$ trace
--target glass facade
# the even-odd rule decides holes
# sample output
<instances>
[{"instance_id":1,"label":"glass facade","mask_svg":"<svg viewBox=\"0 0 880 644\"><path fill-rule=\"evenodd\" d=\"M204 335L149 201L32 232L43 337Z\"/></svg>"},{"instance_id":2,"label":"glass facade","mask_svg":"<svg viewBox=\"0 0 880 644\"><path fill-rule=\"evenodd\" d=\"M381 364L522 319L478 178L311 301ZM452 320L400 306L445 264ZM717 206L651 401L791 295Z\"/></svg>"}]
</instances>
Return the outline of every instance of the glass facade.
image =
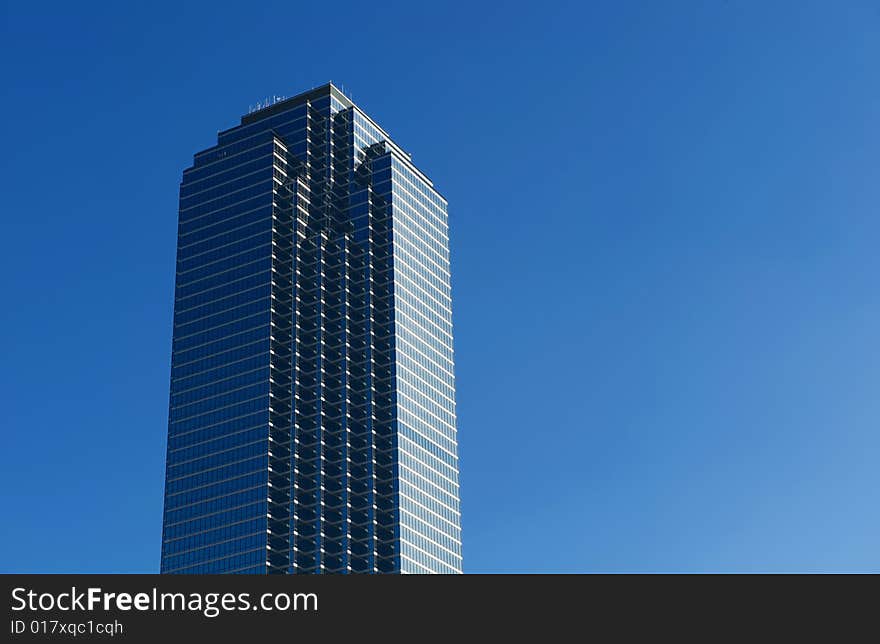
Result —
<instances>
[{"instance_id":1,"label":"glass facade","mask_svg":"<svg viewBox=\"0 0 880 644\"><path fill-rule=\"evenodd\" d=\"M328 84L243 117L240 125L219 134L216 146L197 154L181 181L168 441L161 567L162 573L460 573L462 565L454 389L447 203L404 151L338 89Z\"/></svg>"}]
</instances>

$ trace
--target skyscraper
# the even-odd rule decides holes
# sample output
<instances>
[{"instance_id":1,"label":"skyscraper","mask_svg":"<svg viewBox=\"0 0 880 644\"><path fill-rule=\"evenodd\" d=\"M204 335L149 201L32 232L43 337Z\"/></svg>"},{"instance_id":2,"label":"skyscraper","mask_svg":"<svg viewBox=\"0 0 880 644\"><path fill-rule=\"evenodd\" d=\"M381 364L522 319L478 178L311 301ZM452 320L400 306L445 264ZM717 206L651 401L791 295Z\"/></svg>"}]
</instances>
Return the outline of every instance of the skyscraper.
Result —
<instances>
[{"instance_id":1,"label":"skyscraper","mask_svg":"<svg viewBox=\"0 0 880 644\"><path fill-rule=\"evenodd\" d=\"M372 120L331 83L244 115L239 126L219 133L217 145L196 154L181 183L161 571L165 573L458 573L462 567L454 392L447 203L407 154Z\"/></svg>"}]
</instances>

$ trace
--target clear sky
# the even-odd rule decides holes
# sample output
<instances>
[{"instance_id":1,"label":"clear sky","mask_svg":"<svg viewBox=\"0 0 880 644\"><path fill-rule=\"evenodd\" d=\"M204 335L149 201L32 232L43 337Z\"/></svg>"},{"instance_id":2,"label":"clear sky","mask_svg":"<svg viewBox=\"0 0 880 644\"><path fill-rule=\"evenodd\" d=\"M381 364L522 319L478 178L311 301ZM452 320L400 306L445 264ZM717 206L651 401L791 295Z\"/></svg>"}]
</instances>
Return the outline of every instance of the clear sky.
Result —
<instances>
[{"instance_id":1,"label":"clear sky","mask_svg":"<svg viewBox=\"0 0 880 644\"><path fill-rule=\"evenodd\" d=\"M332 79L409 151L450 202L465 571L471 572L550 571L880 571L880 76L880 6L875 1L821 2L704 1L575 3L301 2L5 3L2 39L2 206L0 395L2 406L0 572L156 572L159 563L179 179L194 153L215 143L216 132L235 125L251 104L273 94L292 95Z\"/></svg>"}]
</instances>

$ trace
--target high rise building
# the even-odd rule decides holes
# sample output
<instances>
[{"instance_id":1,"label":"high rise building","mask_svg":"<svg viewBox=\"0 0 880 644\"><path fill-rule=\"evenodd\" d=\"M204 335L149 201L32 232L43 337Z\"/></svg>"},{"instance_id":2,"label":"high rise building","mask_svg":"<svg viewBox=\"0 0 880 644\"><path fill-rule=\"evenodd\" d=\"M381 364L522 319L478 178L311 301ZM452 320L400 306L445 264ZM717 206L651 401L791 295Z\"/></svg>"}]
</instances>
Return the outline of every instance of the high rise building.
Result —
<instances>
[{"instance_id":1,"label":"high rise building","mask_svg":"<svg viewBox=\"0 0 880 644\"><path fill-rule=\"evenodd\" d=\"M447 203L408 155L370 118L331 83L244 115L239 126L219 133L217 145L196 154L181 183L161 571L165 573L458 573L462 568L453 365Z\"/></svg>"}]
</instances>

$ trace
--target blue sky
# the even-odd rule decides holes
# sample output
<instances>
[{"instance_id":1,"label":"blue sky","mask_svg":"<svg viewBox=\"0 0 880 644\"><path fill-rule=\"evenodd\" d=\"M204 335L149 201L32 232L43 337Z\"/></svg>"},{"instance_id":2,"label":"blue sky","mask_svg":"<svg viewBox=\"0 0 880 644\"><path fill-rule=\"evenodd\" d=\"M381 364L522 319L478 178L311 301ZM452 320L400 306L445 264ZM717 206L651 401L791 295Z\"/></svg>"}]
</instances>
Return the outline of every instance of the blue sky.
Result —
<instances>
[{"instance_id":1,"label":"blue sky","mask_svg":"<svg viewBox=\"0 0 880 644\"><path fill-rule=\"evenodd\" d=\"M178 183L191 158L260 99L336 81L404 147L450 201L465 570L469 572L704 571L880 571L880 335L880 218L880 9L874 1L845 2L371 3L6 3L2 36L3 225L0 394L2 403L0 571L9 572L153 572L158 570L167 415Z\"/></svg>"}]
</instances>

